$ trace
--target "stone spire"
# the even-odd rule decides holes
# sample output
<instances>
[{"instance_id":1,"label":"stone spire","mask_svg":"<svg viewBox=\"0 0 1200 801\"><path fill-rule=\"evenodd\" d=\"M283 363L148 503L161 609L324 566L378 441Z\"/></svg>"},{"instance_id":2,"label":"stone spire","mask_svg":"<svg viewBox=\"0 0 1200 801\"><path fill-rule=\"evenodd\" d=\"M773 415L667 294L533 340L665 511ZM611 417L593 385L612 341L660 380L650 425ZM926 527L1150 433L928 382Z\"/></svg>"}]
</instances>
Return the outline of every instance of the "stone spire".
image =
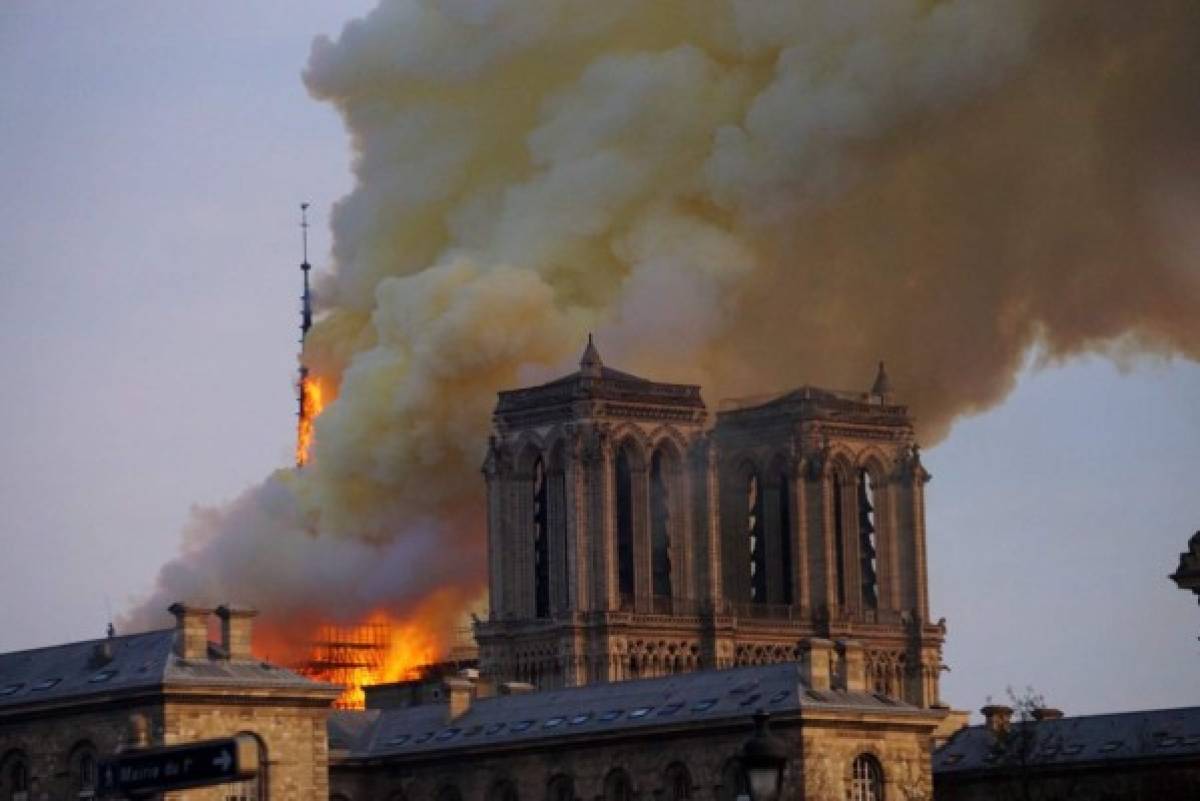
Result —
<instances>
[{"instance_id":1,"label":"stone spire","mask_svg":"<svg viewBox=\"0 0 1200 801\"><path fill-rule=\"evenodd\" d=\"M885 369L884 362L880 361L878 366L878 370L871 391L871 395L880 397L882 400L891 394L890 381Z\"/></svg>"},{"instance_id":2,"label":"stone spire","mask_svg":"<svg viewBox=\"0 0 1200 801\"><path fill-rule=\"evenodd\" d=\"M580 372L583 377L590 378L602 378L603 363L597 349L594 344L592 334L589 332L587 345L580 361Z\"/></svg>"}]
</instances>

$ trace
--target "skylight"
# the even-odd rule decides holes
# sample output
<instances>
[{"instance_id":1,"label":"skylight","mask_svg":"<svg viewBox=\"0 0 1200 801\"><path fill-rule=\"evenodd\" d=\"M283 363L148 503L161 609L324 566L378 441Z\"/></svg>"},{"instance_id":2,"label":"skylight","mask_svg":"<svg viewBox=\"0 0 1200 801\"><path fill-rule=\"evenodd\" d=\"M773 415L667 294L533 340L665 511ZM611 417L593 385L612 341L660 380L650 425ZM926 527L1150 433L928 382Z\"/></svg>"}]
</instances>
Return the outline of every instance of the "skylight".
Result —
<instances>
[{"instance_id":1,"label":"skylight","mask_svg":"<svg viewBox=\"0 0 1200 801\"><path fill-rule=\"evenodd\" d=\"M691 707L692 713L706 711L712 708L717 703L718 699L714 698L701 700Z\"/></svg>"},{"instance_id":2,"label":"skylight","mask_svg":"<svg viewBox=\"0 0 1200 801\"><path fill-rule=\"evenodd\" d=\"M388 745L393 746L401 746L408 742L410 738L410 734L401 734L393 737L388 741Z\"/></svg>"},{"instance_id":3,"label":"skylight","mask_svg":"<svg viewBox=\"0 0 1200 801\"><path fill-rule=\"evenodd\" d=\"M543 724L543 728L553 728L562 724L566 719L565 717L559 716L547 719Z\"/></svg>"},{"instance_id":4,"label":"skylight","mask_svg":"<svg viewBox=\"0 0 1200 801\"><path fill-rule=\"evenodd\" d=\"M14 694L24 686L23 683L16 683L0 688L0 697Z\"/></svg>"},{"instance_id":5,"label":"skylight","mask_svg":"<svg viewBox=\"0 0 1200 801\"><path fill-rule=\"evenodd\" d=\"M790 695L790 690L784 689L775 693L769 700L770 703L775 704L780 702Z\"/></svg>"},{"instance_id":6,"label":"skylight","mask_svg":"<svg viewBox=\"0 0 1200 801\"><path fill-rule=\"evenodd\" d=\"M742 700L739 704L739 706L745 707L758 701L761 697L761 693L753 693Z\"/></svg>"},{"instance_id":7,"label":"skylight","mask_svg":"<svg viewBox=\"0 0 1200 801\"><path fill-rule=\"evenodd\" d=\"M580 725L586 722L592 718L593 713L589 711L590 712L579 713L570 718L569 725Z\"/></svg>"},{"instance_id":8,"label":"skylight","mask_svg":"<svg viewBox=\"0 0 1200 801\"><path fill-rule=\"evenodd\" d=\"M610 722L622 716L623 710L619 709L613 709L605 712L599 716L598 720L602 722Z\"/></svg>"},{"instance_id":9,"label":"skylight","mask_svg":"<svg viewBox=\"0 0 1200 801\"><path fill-rule=\"evenodd\" d=\"M90 683L102 683L111 679L118 672L114 669L110 669L101 671L92 676L89 680Z\"/></svg>"},{"instance_id":10,"label":"skylight","mask_svg":"<svg viewBox=\"0 0 1200 801\"><path fill-rule=\"evenodd\" d=\"M459 728L449 728L441 732L437 737L437 741L446 741L451 739L458 735L462 730Z\"/></svg>"},{"instance_id":11,"label":"skylight","mask_svg":"<svg viewBox=\"0 0 1200 801\"><path fill-rule=\"evenodd\" d=\"M477 735L481 733L483 729L483 724L476 724L470 728L464 733L464 737L472 737Z\"/></svg>"},{"instance_id":12,"label":"skylight","mask_svg":"<svg viewBox=\"0 0 1200 801\"><path fill-rule=\"evenodd\" d=\"M523 720L511 724L509 728L511 732L522 732L530 728L535 721L533 720Z\"/></svg>"},{"instance_id":13,"label":"skylight","mask_svg":"<svg viewBox=\"0 0 1200 801\"><path fill-rule=\"evenodd\" d=\"M652 706L645 706L633 710L629 713L628 717L632 719L638 719L644 717L651 712L655 708Z\"/></svg>"},{"instance_id":14,"label":"skylight","mask_svg":"<svg viewBox=\"0 0 1200 801\"><path fill-rule=\"evenodd\" d=\"M31 691L40 691L47 690L58 684L61 680L61 678L49 678L51 679L46 679L31 687Z\"/></svg>"},{"instance_id":15,"label":"skylight","mask_svg":"<svg viewBox=\"0 0 1200 801\"><path fill-rule=\"evenodd\" d=\"M430 740L433 736L433 732L427 732L420 735L414 740L414 744L419 744L424 743Z\"/></svg>"},{"instance_id":16,"label":"skylight","mask_svg":"<svg viewBox=\"0 0 1200 801\"><path fill-rule=\"evenodd\" d=\"M663 706L658 713L659 716L668 716L673 714L678 711L684 706L684 702L680 701L677 701Z\"/></svg>"},{"instance_id":17,"label":"skylight","mask_svg":"<svg viewBox=\"0 0 1200 801\"><path fill-rule=\"evenodd\" d=\"M485 733L487 735L494 735L499 733L505 728L506 724L502 722L498 722L500 723L495 723L488 727Z\"/></svg>"}]
</instances>

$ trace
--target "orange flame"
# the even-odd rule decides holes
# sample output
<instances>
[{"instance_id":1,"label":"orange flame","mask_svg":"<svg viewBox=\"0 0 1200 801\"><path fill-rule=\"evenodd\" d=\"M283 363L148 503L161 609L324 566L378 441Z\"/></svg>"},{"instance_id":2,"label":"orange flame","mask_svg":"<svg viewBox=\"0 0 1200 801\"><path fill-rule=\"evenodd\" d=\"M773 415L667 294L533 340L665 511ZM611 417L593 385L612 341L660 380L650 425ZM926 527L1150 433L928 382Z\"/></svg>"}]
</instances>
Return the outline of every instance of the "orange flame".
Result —
<instances>
[{"instance_id":1,"label":"orange flame","mask_svg":"<svg viewBox=\"0 0 1200 801\"><path fill-rule=\"evenodd\" d=\"M439 644L433 633L418 623L402 621L383 611L376 611L360 624L348 626L325 625L320 627L306 663L297 670L315 680L344 685L345 689L333 706L343 709L362 709L365 705L364 686L419 678L421 667L435 662L439 652Z\"/></svg>"},{"instance_id":2,"label":"orange flame","mask_svg":"<svg viewBox=\"0 0 1200 801\"><path fill-rule=\"evenodd\" d=\"M316 418L323 410L327 402L323 386L318 379L312 376L305 375L301 381L299 389L301 404L295 457L297 466L302 467L309 462L313 433L313 426Z\"/></svg>"}]
</instances>

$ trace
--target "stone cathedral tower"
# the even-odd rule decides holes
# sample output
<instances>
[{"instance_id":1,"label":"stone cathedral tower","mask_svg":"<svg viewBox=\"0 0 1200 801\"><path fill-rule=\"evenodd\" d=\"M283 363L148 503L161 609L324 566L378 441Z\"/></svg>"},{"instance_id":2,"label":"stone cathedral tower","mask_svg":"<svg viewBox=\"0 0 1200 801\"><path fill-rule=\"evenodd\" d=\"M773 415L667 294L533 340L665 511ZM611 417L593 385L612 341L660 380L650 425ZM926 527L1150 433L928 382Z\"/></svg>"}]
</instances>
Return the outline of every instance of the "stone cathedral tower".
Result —
<instances>
[{"instance_id":1,"label":"stone cathedral tower","mask_svg":"<svg viewBox=\"0 0 1200 801\"><path fill-rule=\"evenodd\" d=\"M937 705L944 623L929 620L925 551L923 470L906 408L893 403L882 364L871 392L847 393L805 387L769 399L725 403L712 422L696 386L655 382L605 367L590 338L578 371L545 385L500 393L484 472L488 489L489 619L475 625L483 671L503 680L527 681L549 688L702 669L795 660L818 660L836 673L847 660L864 660L873 690L923 706Z\"/></svg>"}]
</instances>

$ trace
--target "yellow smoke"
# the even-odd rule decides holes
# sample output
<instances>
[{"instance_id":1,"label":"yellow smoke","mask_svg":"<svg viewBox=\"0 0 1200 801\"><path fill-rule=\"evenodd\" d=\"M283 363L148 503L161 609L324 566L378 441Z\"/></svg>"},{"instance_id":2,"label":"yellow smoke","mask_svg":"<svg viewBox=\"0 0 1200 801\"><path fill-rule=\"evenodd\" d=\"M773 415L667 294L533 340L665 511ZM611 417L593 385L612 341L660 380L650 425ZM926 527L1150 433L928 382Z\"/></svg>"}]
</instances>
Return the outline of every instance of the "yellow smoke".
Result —
<instances>
[{"instance_id":1,"label":"yellow smoke","mask_svg":"<svg viewBox=\"0 0 1200 801\"><path fill-rule=\"evenodd\" d=\"M350 618L382 603L405 610L438 586L478 587L482 569L481 460L496 391L569 370L588 330L595 330L607 362L656 377L703 383L708 401L807 383L865 390L877 359L886 359L898 395L915 409L927 445L944 435L955 416L984 409L1003 398L1031 347L1054 359L1086 351L1198 355L1196 239L1190 232L1200 206L1197 166L1200 7L1189 1L785 0L394 0L314 45L304 79L313 95L341 110L354 145L357 186L334 210L334 269L320 288L326 306L308 341L308 362L317 376L337 387L337 398L317 421L312 461L302 474L281 473L227 508L198 516L186 555L165 568L151 608L182 594L239 595L281 616L321 606ZM272 564L274 579L246 590L247 564Z\"/></svg>"}]
</instances>

